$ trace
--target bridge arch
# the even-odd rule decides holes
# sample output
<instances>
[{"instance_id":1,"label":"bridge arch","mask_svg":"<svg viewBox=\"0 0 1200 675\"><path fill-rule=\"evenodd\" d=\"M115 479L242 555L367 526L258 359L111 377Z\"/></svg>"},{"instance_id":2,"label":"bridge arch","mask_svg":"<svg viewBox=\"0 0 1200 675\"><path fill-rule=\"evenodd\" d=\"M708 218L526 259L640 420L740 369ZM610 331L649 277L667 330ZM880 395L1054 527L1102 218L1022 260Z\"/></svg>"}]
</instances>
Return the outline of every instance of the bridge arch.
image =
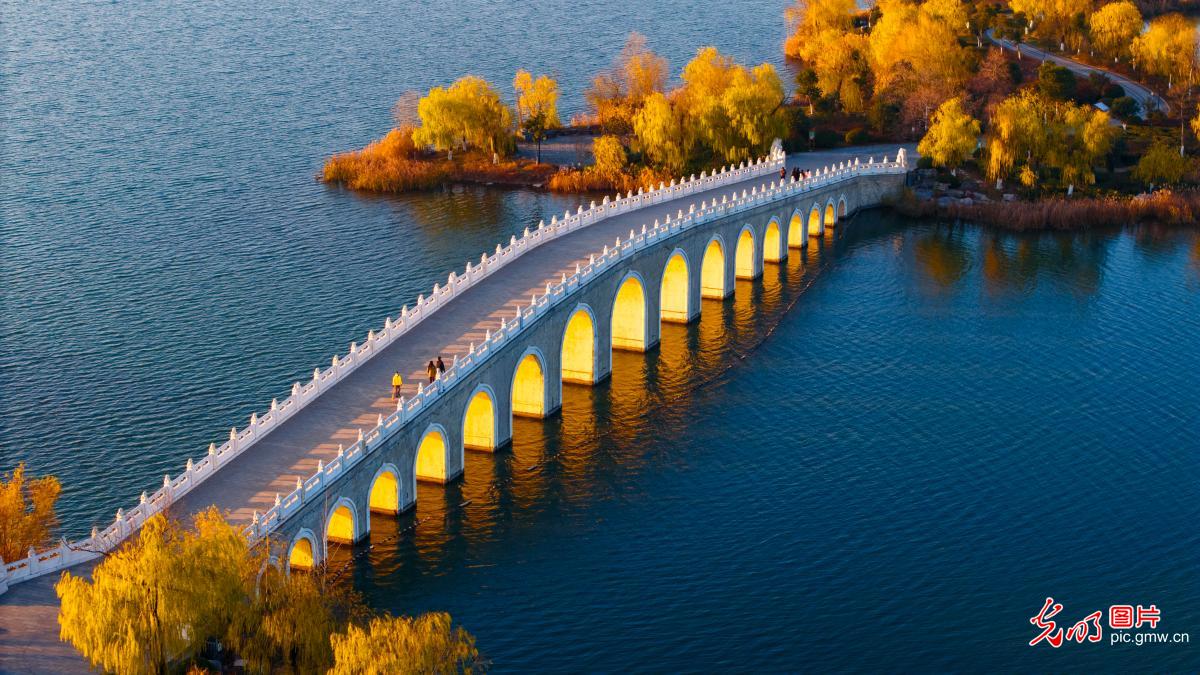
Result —
<instances>
[{"instance_id":1,"label":"bridge arch","mask_svg":"<svg viewBox=\"0 0 1200 675\"><path fill-rule=\"evenodd\" d=\"M743 226L738 236L735 254L735 277L739 279L753 279L757 277L758 267L756 263L756 238L752 227L748 224Z\"/></svg>"},{"instance_id":2,"label":"bridge arch","mask_svg":"<svg viewBox=\"0 0 1200 675\"><path fill-rule=\"evenodd\" d=\"M368 496L368 511L397 515L401 510L400 505L400 470L394 465L386 462L377 471L370 485Z\"/></svg>"},{"instance_id":3,"label":"bridge arch","mask_svg":"<svg viewBox=\"0 0 1200 675\"><path fill-rule=\"evenodd\" d=\"M848 208L848 203L845 195L840 195L838 200L837 211L837 216L839 220L846 217Z\"/></svg>"},{"instance_id":4,"label":"bridge arch","mask_svg":"<svg viewBox=\"0 0 1200 675\"><path fill-rule=\"evenodd\" d=\"M831 197L826 204L824 212L824 223L826 227L831 227L836 226L838 220L837 215L837 208L832 197Z\"/></svg>"},{"instance_id":5,"label":"bridge arch","mask_svg":"<svg viewBox=\"0 0 1200 675\"><path fill-rule=\"evenodd\" d=\"M597 371L598 335L597 324L593 310L586 303L579 303L572 311L564 328L561 340L561 376L562 382L585 384L595 384Z\"/></svg>"},{"instance_id":6,"label":"bridge arch","mask_svg":"<svg viewBox=\"0 0 1200 675\"><path fill-rule=\"evenodd\" d=\"M764 262L780 262L786 255L787 249L783 244L778 217L772 217L765 228L763 239L763 252L762 256Z\"/></svg>"},{"instance_id":7,"label":"bridge arch","mask_svg":"<svg viewBox=\"0 0 1200 675\"><path fill-rule=\"evenodd\" d=\"M541 351L535 347L530 347L521 356L514 371L511 389L511 401L512 415L537 418L545 418L548 406L548 398L545 372L546 360Z\"/></svg>"},{"instance_id":8,"label":"bridge arch","mask_svg":"<svg viewBox=\"0 0 1200 675\"><path fill-rule=\"evenodd\" d=\"M310 570L314 568L321 562L320 549L317 536L309 528L302 528L296 535L289 546L285 564L285 571L290 573L292 569L305 570Z\"/></svg>"},{"instance_id":9,"label":"bridge arch","mask_svg":"<svg viewBox=\"0 0 1200 675\"><path fill-rule=\"evenodd\" d=\"M499 435L499 417L496 412L496 396L491 387L485 384L479 384L471 394L463 414L462 427L463 448L492 451L496 448Z\"/></svg>"},{"instance_id":10,"label":"bridge arch","mask_svg":"<svg viewBox=\"0 0 1200 675\"><path fill-rule=\"evenodd\" d=\"M326 541L332 541L337 543L352 544L361 539L363 534L363 523L352 500L346 497L340 497L330 508L325 522Z\"/></svg>"},{"instance_id":11,"label":"bridge arch","mask_svg":"<svg viewBox=\"0 0 1200 675\"><path fill-rule=\"evenodd\" d=\"M790 215L787 236L787 246L790 248L804 248L807 244L807 239L804 220L804 213L800 208L796 208Z\"/></svg>"},{"instance_id":12,"label":"bridge arch","mask_svg":"<svg viewBox=\"0 0 1200 675\"><path fill-rule=\"evenodd\" d=\"M725 249L724 241L720 234L715 234L706 245L701 265L701 297L722 299L727 296Z\"/></svg>"},{"instance_id":13,"label":"bridge arch","mask_svg":"<svg viewBox=\"0 0 1200 675\"><path fill-rule=\"evenodd\" d=\"M625 276L619 285L613 304L611 322L611 332L612 348L640 352L646 351L649 330L647 325L649 312L647 308L647 297L644 280L640 274L631 270Z\"/></svg>"},{"instance_id":14,"label":"bridge arch","mask_svg":"<svg viewBox=\"0 0 1200 675\"><path fill-rule=\"evenodd\" d=\"M432 423L427 426L420 440L414 462L414 479L440 483L446 483L450 480L449 469L452 465L452 460L448 434L443 426L437 423ZM413 495L417 494L414 486Z\"/></svg>"},{"instance_id":15,"label":"bridge arch","mask_svg":"<svg viewBox=\"0 0 1200 675\"><path fill-rule=\"evenodd\" d=\"M822 219L821 208L819 204L814 202L809 212L808 223L808 232L809 236L819 236L824 234L824 223Z\"/></svg>"},{"instance_id":16,"label":"bridge arch","mask_svg":"<svg viewBox=\"0 0 1200 675\"><path fill-rule=\"evenodd\" d=\"M669 256L663 271L660 287L660 320L666 322L687 323L690 319L690 288L689 277L690 263L686 254L681 248L676 248Z\"/></svg>"}]
</instances>

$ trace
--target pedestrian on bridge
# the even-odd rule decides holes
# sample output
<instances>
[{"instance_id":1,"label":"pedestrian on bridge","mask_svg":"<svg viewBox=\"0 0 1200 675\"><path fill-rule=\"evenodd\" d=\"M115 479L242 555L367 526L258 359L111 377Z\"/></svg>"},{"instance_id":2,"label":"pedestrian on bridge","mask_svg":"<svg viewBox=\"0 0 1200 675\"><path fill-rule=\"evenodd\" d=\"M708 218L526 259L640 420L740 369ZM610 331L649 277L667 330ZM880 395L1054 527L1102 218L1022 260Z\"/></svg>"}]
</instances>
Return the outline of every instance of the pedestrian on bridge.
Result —
<instances>
[{"instance_id":1,"label":"pedestrian on bridge","mask_svg":"<svg viewBox=\"0 0 1200 675\"><path fill-rule=\"evenodd\" d=\"M786 166L782 166L780 170L780 181L785 181L787 177L787 173Z\"/></svg>"},{"instance_id":2,"label":"pedestrian on bridge","mask_svg":"<svg viewBox=\"0 0 1200 675\"><path fill-rule=\"evenodd\" d=\"M429 361L426 369L429 383L433 383L435 381L438 372L435 364L433 361Z\"/></svg>"},{"instance_id":3,"label":"pedestrian on bridge","mask_svg":"<svg viewBox=\"0 0 1200 675\"><path fill-rule=\"evenodd\" d=\"M403 383L403 379L397 370L395 371L392 380L392 400L397 400L400 396Z\"/></svg>"},{"instance_id":4,"label":"pedestrian on bridge","mask_svg":"<svg viewBox=\"0 0 1200 675\"><path fill-rule=\"evenodd\" d=\"M802 178L800 167L794 167L792 171L792 178L793 182L797 182Z\"/></svg>"},{"instance_id":5,"label":"pedestrian on bridge","mask_svg":"<svg viewBox=\"0 0 1200 675\"><path fill-rule=\"evenodd\" d=\"M444 375L446 368L441 356L438 354L436 365L439 376Z\"/></svg>"}]
</instances>

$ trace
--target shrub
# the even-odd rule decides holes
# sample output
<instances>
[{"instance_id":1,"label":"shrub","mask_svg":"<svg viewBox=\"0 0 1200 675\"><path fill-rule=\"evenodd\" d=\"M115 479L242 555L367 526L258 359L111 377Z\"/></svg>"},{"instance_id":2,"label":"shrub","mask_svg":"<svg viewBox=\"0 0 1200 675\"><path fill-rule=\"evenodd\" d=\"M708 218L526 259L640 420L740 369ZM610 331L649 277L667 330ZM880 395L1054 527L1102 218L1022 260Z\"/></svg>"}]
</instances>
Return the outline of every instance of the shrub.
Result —
<instances>
[{"instance_id":1,"label":"shrub","mask_svg":"<svg viewBox=\"0 0 1200 675\"><path fill-rule=\"evenodd\" d=\"M371 143L361 150L335 154L327 160L323 168L322 177L325 182L341 184L353 189L386 192L395 192L412 189L428 189L441 184L448 176L448 169L443 165L414 159L416 152L411 127L402 127L390 131L384 138Z\"/></svg>"},{"instance_id":2,"label":"shrub","mask_svg":"<svg viewBox=\"0 0 1200 675\"><path fill-rule=\"evenodd\" d=\"M1110 106L1110 111L1116 116L1123 119L1129 119L1137 116L1139 112L1140 107L1136 100L1127 96L1122 96L1113 100Z\"/></svg>"},{"instance_id":3,"label":"shrub","mask_svg":"<svg viewBox=\"0 0 1200 675\"><path fill-rule=\"evenodd\" d=\"M845 143L849 145L859 145L864 144L869 141L869 134L863 127L856 127L846 132L844 139Z\"/></svg>"},{"instance_id":4,"label":"shrub","mask_svg":"<svg viewBox=\"0 0 1200 675\"><path fill-rule=\"evenodd\" d=\"M1121 85L1114 83L1110 83L1103 88L1102 95L1103 98L1114 99L1125 97L1126 93L1124 89Z\"/></svg>"},{"instance_id":5,"label":"shrub","mask_svg":"<svg viewBox=\"0 0 1200 675\"><path fill-rule=\"evenodd\" d=\"M918 159L917 166L918 169L933 169L933 161L931 157L926 156L922 156Z\"/></svg>"},{"instance_id":6,"label":"shrub","mask_svg":"<svg viewBox=\"0 0 1200 675\"><path fill-rule=\"evenodd\" d=\"M813 141L814 147L824 149L836 147L840 138L839 134L833 130L825 128L816 130Z\"/></svg>"}]
</instances>

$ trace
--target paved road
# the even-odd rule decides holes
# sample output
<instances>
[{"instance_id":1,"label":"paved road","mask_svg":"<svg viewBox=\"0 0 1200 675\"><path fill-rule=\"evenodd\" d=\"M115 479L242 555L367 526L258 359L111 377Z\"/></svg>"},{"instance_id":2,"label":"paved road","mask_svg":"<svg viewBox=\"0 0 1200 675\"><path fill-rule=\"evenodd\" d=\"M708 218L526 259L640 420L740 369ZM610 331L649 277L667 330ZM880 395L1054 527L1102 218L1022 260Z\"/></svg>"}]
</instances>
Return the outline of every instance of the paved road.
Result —
<instances>
[{"instance_id":1,"label":"paved road","mask_svg":"<svg viewBox=\"0 0 1200 675\"><path fill-rule=\"evenodd\" d=\"M1152 110L1161 110L1164 114L1170 111L1166 101L1147 87L1124 76L1109 70L1084 64L1062 56L1051 54L1031 45L1023 43L1016 45L1010 40L994 37L990 29L986 33L989 40L1007 50L1016 51L1019 45L1020 53L1039 59L1048 60L1065 67L1077 74L1086 76L1092 73L1102 73L1113 82L1122 86L1128 96L1138 102L1140 108L1139 117L1146 119Z\"/></svg>"},{"instance_id":2,"label":"paved road","mask_svg":"<svg viewBox=\"0 0 1200 675\"><path fill-rule=\"evenodd\" d=\"M273 504L275 493L286 494L294 488L297 478L312 475L320 459L327 462L336 456L338 444L352 444L359 428L373 428L377 415L394 411L388 387L393 369L406 375L406 395L412 395L424 376L423 364L440 353L447 362L456 354L465 354L471 342L480 343L486 330L498 328L501 317L512 318L518 304L526 304L533 291L543 292L547 281L556 281L617 237L693 202L760 184L771 177L761 177L610 218L537 247L440 308L432 319L423 321L185 496L175 506L179 513L192 513L215 503L234 522L248 525L255 510L265 511ZM83 672L86 668L72 648L58 641L57 601L52 588L59 575L51 574L15 586L0 597L0 672ZM813 170L827 163L858 157L895 155L897 145L866 147L791 156L787 165ZM75 574L88 574L91 563L72 569Z\"/></svg>"}]
</instances>

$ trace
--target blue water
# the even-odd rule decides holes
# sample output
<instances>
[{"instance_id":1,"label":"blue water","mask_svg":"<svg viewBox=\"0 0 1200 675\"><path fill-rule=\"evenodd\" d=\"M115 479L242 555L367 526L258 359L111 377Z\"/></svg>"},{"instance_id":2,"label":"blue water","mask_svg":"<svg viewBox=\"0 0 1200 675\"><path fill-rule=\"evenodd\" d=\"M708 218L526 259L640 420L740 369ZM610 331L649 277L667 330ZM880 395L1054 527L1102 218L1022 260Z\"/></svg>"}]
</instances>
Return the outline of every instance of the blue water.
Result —
<instances>
[{"instance_id":1,"label":"blue water","mask_svg":"<svg viewBox=\"0 0 1200 675\"><path fill-rule=\"evenodd\" d=\"M646 355L617 354L612 379L593 389L568 387L562 415L541 423L518 419L511 449L468 456L465 479L447 488L421 485L417 513L372 522L372 548L339 549L332 563L377 607L403 613L445 609L475 634L497 671L1197 670L1197 646L1117 644L1029 647L1032 617L1049 594L1064 604L1064 622L1115 604L1157 604L1163 632L1200 634L1200 499L1200 234L1147 228L1086 235L1013 235L863 214L836 236L722 303L707 301L698 325L666 328L661 348ZM585 81L617 51L626 30L639 29L679 67L696 45L713 42L744 60L778 60L781 6L667 4L660 10L612 1L512 6L498 3L344 6L233 3L5 3L0 106L0 302L0 471L21 460L63 479L63 532L74 535L102 522L304 376L463 261L575 200L530 192L475 189L402 197L363 197L312 180L323 156L381 134L393 98L471 70L505 83L518 64L560 73L570 114Z\"/></svg>"}]
</instances>

